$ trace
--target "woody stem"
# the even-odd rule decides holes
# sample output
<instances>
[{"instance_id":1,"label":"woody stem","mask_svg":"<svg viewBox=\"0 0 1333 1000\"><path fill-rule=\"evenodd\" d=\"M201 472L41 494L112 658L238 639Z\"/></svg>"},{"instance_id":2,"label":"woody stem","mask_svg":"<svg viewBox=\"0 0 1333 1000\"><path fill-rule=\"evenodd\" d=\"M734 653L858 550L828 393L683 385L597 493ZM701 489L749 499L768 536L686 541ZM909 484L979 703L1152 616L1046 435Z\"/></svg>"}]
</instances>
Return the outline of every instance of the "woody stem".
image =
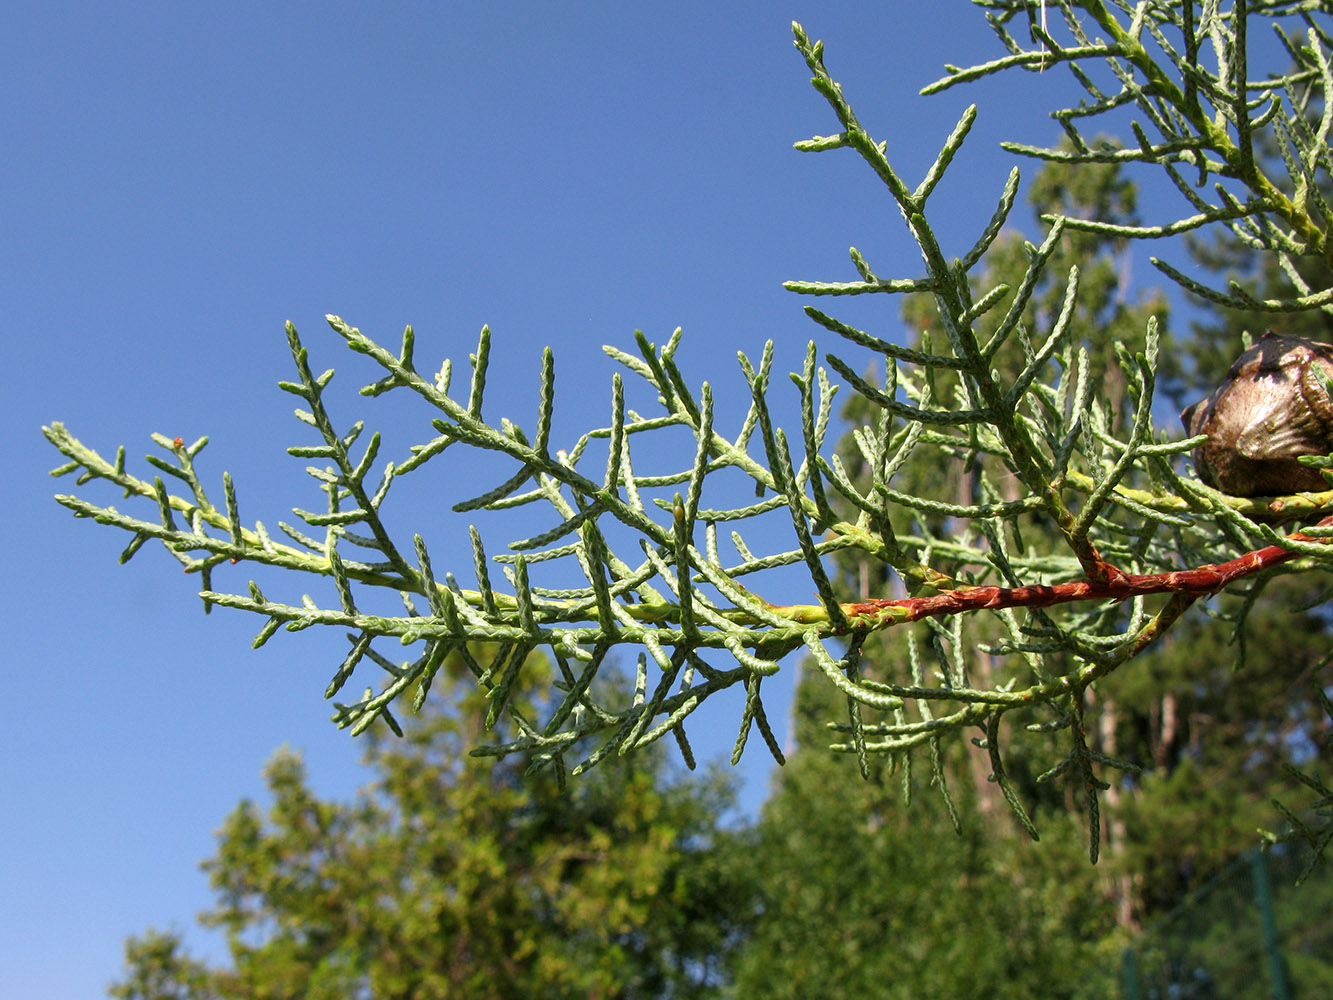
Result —
<instances>
[{"instance_id":1,"label":"woody stem","mask_svg":"<svg viewBox=\"0 0 1333 1000\"><path fill-rule=\"evenodd\" d=\"M1015 587L981 586L961 588L930 596L892 600L869 599L842 605L853 626L892 624L985 609L1028 607L1041 608L1063 603L1094 600L1125 600L1135 596L1162 593L1202 596L1214 594L1236 580L1279 565L1296 557L1299 553L1277 545L1252 551L1224 563L1204 565L1193 569L1149 574L1128 574L1117 571L1100 580L1087 579L1045 586L1039 585ZM1297 532L1287 537L1294 542L1323 542L1327 540ZM1333 515L1318 522L1320 527L1333 525Z\"/></svg>"}]
</instances>

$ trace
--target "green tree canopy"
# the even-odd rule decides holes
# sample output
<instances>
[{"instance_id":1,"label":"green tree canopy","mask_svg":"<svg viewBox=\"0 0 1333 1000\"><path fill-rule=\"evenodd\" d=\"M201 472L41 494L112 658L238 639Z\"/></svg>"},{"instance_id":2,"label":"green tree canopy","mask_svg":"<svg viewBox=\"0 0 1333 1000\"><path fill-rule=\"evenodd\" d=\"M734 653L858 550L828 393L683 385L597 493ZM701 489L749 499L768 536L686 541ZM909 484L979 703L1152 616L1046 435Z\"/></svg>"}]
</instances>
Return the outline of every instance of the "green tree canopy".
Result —
<instances>
[{"instance_id":1,"label":"green tree canopy","mask_svg":"<svg viewBox=\"0 0 1333 1000\"><path fill-rule=\"evenodd\" d=\"M1041 817L1053 835L1041 845L993 832L994 817L985 814L984 787L971 783L959 746L945 747L939 768L955 777L948 803L932 785L932 770L873 763L869 780L862 780L853 760L822 753L827 721L842 697L808 673L797 694L797 749L778 777L747 850L761 900L751 935L735 959L735 995L817 1000L856 996L891 998L960 997L983 999L1068 996L1089 965L1107 957L1104 942L1115 926L1111 908L1086 892L1091 876L1080 849L1075 820L1058 814Z\"/></svg>"},{"instance_id":2,"label":"green tree canopy","mask_svg":"<svg viewBox=\"0 0 1333 1000\"><path fill-rule=\"evenodd\" d=\"M217 898L200 922L225 932L231 963L215 969L186 955L177 936L150 932L127 943L127 972L111 994L129 1000L167 998L388 998L703 997L718 995L723 961L749 909L746 885L719 845L721 816L732 802L729 786L716 772L703 779L674 777L660 752L614 762L561 791L551 772L525 778L526 760L467 756L465 750L479 738L476 688L460 690L462 662L455 658L438 675L462 710L430 710L414 718L399 741L372 733L366 758L377 780L354 802L321 801L310 789L299 756L281 750L265 769L271 805L242 802L221 826L216 854L204 864Z\"/></svg>"}]
</instances>

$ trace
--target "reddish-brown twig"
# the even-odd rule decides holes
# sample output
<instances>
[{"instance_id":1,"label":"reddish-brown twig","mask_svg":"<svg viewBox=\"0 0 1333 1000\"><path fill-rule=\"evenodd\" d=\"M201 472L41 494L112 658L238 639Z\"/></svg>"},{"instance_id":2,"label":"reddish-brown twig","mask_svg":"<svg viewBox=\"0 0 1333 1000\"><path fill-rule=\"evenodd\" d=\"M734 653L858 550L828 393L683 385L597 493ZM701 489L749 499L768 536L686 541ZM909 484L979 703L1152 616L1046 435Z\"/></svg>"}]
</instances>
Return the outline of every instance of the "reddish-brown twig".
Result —
<instances>
[{"instance_id":1,"label":"reddish-brown twig","mask_svg":"<svg viewBox=\"0 0 1333 1000\"><path fill-rule=\"evenodd\" d=\"M1081 580L1046 586L1037 585L1016 587L976 586L947 591L936 595L902 599L869 599L842 605L855 628L858 623L882 622L888 616L896 623L984 609L1049 606L1062 603L1093 600L1123 600L1139 595L1170 593L1202 596L1214 594L1237 579L1274 567L1297 556L1297 552L1275 545L1252 551L1224 563L1205 565L1193 569L1150 574L1127 574L1112 567L1104 580ZM1288 536L1293 542L1326 542L1325 538L1315 538L1298 532ZM1320 527L1333 525L1333 515L1319 522Z\"/></svg>"}]
</instances>

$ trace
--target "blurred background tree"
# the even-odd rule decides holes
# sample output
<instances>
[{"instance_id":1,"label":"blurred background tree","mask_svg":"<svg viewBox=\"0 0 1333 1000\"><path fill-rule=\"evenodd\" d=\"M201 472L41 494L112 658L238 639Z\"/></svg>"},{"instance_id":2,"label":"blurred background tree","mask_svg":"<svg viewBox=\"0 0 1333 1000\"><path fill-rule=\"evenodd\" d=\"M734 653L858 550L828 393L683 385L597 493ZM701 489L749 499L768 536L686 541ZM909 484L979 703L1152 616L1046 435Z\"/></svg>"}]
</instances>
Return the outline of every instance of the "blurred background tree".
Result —
<instances>
[{"instance_id":1,"label":"blurred background tree","mask_svg":"<svg viewBox=\"0 0 1333 1000\"><path fill-rule=\"evenodd\" d=\"M663 996L700 998L718 995L724 957L751 910L747 874L736 868L740 856L722 849L721 817L733 804L731 785L718 771L686 778L674 773L659 751L614 762L561 791L551 772L525 777L525 760L469 756L485 706L469 683L434 705L406 725L403 740L372 734L366 761L378 778L354 803L324 802L310 790L299 756L279 751L265 769L272 800L267 809L243 801L221 826L216 854L204 863L218 900L199 922L225 931L230 963L216 968L187 956L179 935L150 932L127 943L127 972L110 994L126 1000L165 998L484 998ZM435 682L460 687L459 660L443 667Z\"/></svg>"}]
</instances>

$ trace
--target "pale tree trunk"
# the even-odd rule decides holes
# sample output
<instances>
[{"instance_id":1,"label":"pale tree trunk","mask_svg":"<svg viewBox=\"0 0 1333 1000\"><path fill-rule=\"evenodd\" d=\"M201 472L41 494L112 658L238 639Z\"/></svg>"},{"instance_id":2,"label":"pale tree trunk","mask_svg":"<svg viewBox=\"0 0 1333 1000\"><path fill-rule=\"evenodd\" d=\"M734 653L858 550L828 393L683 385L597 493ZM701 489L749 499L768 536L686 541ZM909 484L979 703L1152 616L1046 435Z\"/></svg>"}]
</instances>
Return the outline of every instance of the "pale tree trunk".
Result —
<instances>
[{"instance_id":1,"label":"pale tree trunk","mask_svg":"<svg viewBox=\"0 0 1333 1000\"><path fill-rule=\"evenodd\" d=\"M1120 811L1122 795L1118 772L1113 771L1109 788L1102 793L1101 816L1103 851L1108 852L1113 862L1118 862L1124 851L1126 830ZM1115 909L1117 925L1123 929L1131 931L1137 930L1137 922L1134 915L1134 887L1132 877L1123 871L1123 866L1117 863L1111 867L1120 870L1110 878L1110 894ZM1115 701L1108 696L1101 699L1098 729L1098 740L1101 752L1111 758L1117 755L1117 735L1118 711ZM1088 699L1090 704L1095 696L1089 692Z\"/></svg>"},{"instance_id":2,"label":"pale tree trunk","mask_svg":"<svg viewBox=\"0 0 1333 1000\"><path fill-rule=\"evenodd\" d=\"M1178 735L1179 726L1178 713L1178 701L1174 694L1168 692L1162 698L1157 708L1157 738L1153 747L1153 762L1156 769L1164 769L1168 763Z\"/></svg>"}]
</instances>

